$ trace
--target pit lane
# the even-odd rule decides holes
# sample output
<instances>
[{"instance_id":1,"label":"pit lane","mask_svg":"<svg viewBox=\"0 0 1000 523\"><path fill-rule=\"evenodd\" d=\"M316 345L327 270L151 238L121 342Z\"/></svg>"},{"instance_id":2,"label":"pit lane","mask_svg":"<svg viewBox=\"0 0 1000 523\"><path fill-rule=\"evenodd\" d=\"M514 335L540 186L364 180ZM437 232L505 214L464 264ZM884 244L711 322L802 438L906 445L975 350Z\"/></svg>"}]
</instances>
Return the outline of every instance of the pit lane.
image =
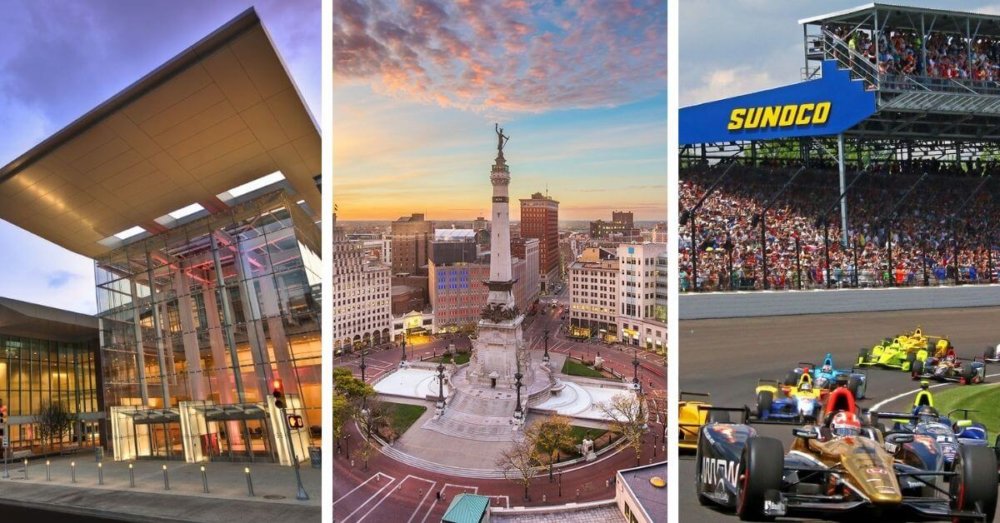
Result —
<instances>
[{"instance_id":1,"label":"pit lane","mask_svg":"<svg viewBox=\"0 0 1000 523\"><path fill-rule=\"evenodd\" d=\"M960 358L982 355L984 347L1000 343L1000 307L810 315L680 321L680 344L680 391L710 392L713 405L740 407L754 402L754 388L758 378L779 379L799 361L820 362L827 352L832 353L836 368L848 367L856 361L858 349L872 346L877 340L921 326L925 334L949 336ZM739 520L731 512L700 506L695 495L695 466L693 455L682 453L679 466L679 512L681 521L732 522ZM918 387L906 372L871 368L869 372L867 398L859 403L865 408ZM757 426L761 434L779 438L787 447L791 441L791 425L773 426ZM886 410L906 407L913 397L907 395L895 399L880 408ZM987 366L987 374L1000 372L1000 365L995 364ZM988 382L1000 382L1000 378L988 378Z\"/></svg>"}]
</instances>

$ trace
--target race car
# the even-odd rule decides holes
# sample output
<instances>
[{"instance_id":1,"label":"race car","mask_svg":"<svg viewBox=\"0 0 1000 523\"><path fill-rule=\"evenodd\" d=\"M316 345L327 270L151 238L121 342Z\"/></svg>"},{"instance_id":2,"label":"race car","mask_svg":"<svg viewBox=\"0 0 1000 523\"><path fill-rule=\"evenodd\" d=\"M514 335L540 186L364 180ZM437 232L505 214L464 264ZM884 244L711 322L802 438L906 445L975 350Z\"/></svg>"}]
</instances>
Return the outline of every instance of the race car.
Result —
<instances>
[{"instance_id":1,"label":"race car","mask_svg":"<svg viewBox=\"0 0 1000 523\"><path fill-rule=\"evenodd\" d=\"M925 335L919 327L910 333L905 333L893 338L888 338L877 344L870 349L859 349L857 366L879 366L885 368L895 368L906 372L910 371L915 361L924 361L930 356L943 357L951 346L950 341L945 337ZM930 343L937 340L932 347Z\"/></svg>"},{"instance_id":2,"label":"race car","mask_svg":"<svg viewBox=\"0 0 1000 523\"><path fill-rule=\"evenodd\" d=\"M734 510L741 520L761 520L784 516L867 519L880 518L990 520L996 507L998 486L995 454L990 449L979 447L960 447L954 471L927 470L898 461L878 438L878 432L862 425L853 398L845 388L833 391L822 424L793 428L794 441L787 455L780 440L762 436L747 422L747 408L743 424L709 423L702 427L696 454L696 492L700 503L720 505ZM912 435L898 434L890 445L906 442ZM936 478L950 479L947 491L937 486Z\"/></svg>"},{"instance_id":3,"label":"race car","mask_svg":"<svg viewBox=\"0 0 1000 523\"><path fill-rule=\"evenodd\" d=\"M833 364L833 358L831 353L827 353L821 366L806 362L800 362L796 368L788 372L783 381L783 386L793 386L797 385L802 374L807 373L812 375L814 387L829 391L841 386L849 388L856 398L861 399L865 397L867 385L867 374L856 368L846 369L836 369Z\"/></svg>"},{"instance_id":4,"label":"race car","mask_svg":"<svg viewBox=\"0 0 1000 523\"><path fill-rule=\"evenodd\" d=\"M700 408L704 406L710 406L710 394L706 393L688 392L681 391L678 406L678 421L679 429L678 448L692 450L696 448L697 443L698 431L707 421L708 411Z\"/></svg>"},{"instance_id":5,"label":"race car","mask_svg":"<svg viewBox=\"0 0 1000 523\"><path fill-rule=\"evenodd\" d=\"M914 361L911 370L911 376L914 380L927 378L942 382L956 382L960 384L977 384L985 381L985 361L975 358L971 361L963 361L957 357L953 348L949 348L943 358L929 357L924 361Z\"/></svg>"},{"instance_id":6,"label":"race car","mask_svg":"<svg viewBox=\"0 0 1000 523\"><path fill-rule=\"evenodd\" d=\"M755 389L756 405L754 419L759 422L796 423L817 419L822 409L821 395L826 392L813 388L811 374L803 372L800 376L799 384L795 387L785 387L776 380L759 379Z\"/></svg>"},{"instance_id":7,"label":"race car","mask_svg":"<svg viewBox=\"0 0 1000 523\"><path fill-rule=\"evenodd\" d=\"M988 432L986 426L969 418L969 414L976 411L961 408L950 412L946 416L940 415L936 409L926 404L915 408L911 414L895 413L872 413L872 418L894 419L895 423L890 431L885 432L885 441L892 442L895 435L900 434L914 435L912 439L898 446L895 452L897 459L912 465L933 470L953 470L961 446L988 447ZM961 413L961 418L953 416Z\"/></svg>"},{"instance_id":8,"label":"race car","mask_svg":"<svg viewBox=\"0 0 1000 523\"><path fill-rule=\"evenodd\" d=\"M987 347L984 351L983 357L985 362L993 363L1000 362L1000 344L998 344L994 347Z\"/></svg>"}]
</instances>

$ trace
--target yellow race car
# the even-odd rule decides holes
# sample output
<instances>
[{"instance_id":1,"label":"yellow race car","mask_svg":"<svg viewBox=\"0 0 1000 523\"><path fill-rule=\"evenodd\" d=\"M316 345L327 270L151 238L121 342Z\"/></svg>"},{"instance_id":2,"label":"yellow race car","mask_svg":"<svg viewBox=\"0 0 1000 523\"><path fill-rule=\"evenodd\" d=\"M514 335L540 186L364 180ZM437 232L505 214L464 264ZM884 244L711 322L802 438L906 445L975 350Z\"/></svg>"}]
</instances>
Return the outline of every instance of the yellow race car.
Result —
<instances>
[{"instance_id":1,"label":"yellow race car","mask_svg":"<svg viewBox=\"0 0 1000 523\"><path fill-rule=\"evenodd\" d=\"M725 423L729 422L728 412L711 411L711 397L710 393L688 392L681 391L678 407L678 416L679 428L678 447L682 450L696 450L698 442L698 435L702 426L708 423L714 422Z\"/></svg>"},{"instance_id":2,"label":"yellow race car","mask_svg":"<svg viewBox=\"0 0 1000 523\"><path fill-rule=\"evenodd\" d=\"M868 349L859 349L857 366L876 366L887 368L899 369L905 372L910 372L915 361L925 362L929 356L943 357L952 346L947 337L925 335L919 326L914 331L901 334L893 338L888 338Z\"/></svg>"}]
</instances>

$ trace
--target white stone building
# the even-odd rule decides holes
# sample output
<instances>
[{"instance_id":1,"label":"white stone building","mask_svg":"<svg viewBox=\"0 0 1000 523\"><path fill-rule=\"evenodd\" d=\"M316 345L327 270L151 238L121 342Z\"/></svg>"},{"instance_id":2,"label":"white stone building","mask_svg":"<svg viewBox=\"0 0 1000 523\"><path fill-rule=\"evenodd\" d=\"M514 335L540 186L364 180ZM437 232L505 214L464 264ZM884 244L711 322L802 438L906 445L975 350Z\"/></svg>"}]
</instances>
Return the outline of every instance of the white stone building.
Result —
<instances>
[{"instance_id":1,"label":"white stone building","mask_svg":"<svg viewBox=\"0 0 1000 523\"><path fill-rule=\"evenodd\" d=\"M617 341L619 336L616 321L618 314L619 261L616 252L598 247L589 247L569 266L570 302L570 334L575 337L590 337L597 336L607 341Z\"/></svg>"},{"instance_id":2,"label":"white stone building","mask_svg":"<svg viewBox=\"0 0 1000 523\"><path fill-rule=\"evenodd\" d=\"M341 228L334 227L332 299L333 309L333 327L332 336L335 355L343 351L370 344L376 346L390 341L392 321L391 310L391 269L380 259L365 258L365 245L360 241L350 241L345 237Z\"/></svg>"},{"instance_id":3,"label":"white stone building","mask_svg":"<svg viewBox=\"0 0 1000 523\"><path fill-rule=\"evenodd\" d=\"M618 312L615 320L620 339L626 344L643 347L661 353L665 351L667 334L666 323L666 294L663 284L665 280L665 263L666 243L661 243L621 244L617 250L618 264Z\"/></svg>"}]
</instances>

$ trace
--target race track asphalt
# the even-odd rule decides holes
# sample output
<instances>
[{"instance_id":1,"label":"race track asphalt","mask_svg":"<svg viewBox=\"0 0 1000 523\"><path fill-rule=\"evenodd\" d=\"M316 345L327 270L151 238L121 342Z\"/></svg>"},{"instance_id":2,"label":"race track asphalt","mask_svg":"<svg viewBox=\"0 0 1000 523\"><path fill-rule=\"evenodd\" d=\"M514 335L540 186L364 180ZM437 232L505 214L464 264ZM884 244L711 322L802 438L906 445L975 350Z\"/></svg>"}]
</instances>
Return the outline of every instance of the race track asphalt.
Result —
<instances>
[{"instance_id":1,"label":"race track asphalt","mask_svg":"<svg viewBox=\"0 0 1000 523\"><path fill-rule=\"evenodd\" d=\"M859 348L869 347L879 340L921 326L925 334L949 336L960 357L967 358L982 354L985 347L1000 343L1000 307L976 308L766 317L741 319L688 320L680 322L680 391L710 392L713 405L738 407L754 403L754 388L758 378L779 379L799 361L820 362L827 352L833 353L835 367L849 367L856 359ZM739 520L733 513L700 506L695 495L695 465L693 455L682 453L679 465L679 513L681 522L734 522ZM881 400L915 389L918 385L905 372L873 368L869 373L867 399L859 403L867 408ZM790 426L758 426L759 433L780 438L787 447L792 438ZM882 410L907 407L912 398L907 397L885 406ZM987 374L1000 371L1000 364L987 367Z\"/></svg>"}]
</instances>

